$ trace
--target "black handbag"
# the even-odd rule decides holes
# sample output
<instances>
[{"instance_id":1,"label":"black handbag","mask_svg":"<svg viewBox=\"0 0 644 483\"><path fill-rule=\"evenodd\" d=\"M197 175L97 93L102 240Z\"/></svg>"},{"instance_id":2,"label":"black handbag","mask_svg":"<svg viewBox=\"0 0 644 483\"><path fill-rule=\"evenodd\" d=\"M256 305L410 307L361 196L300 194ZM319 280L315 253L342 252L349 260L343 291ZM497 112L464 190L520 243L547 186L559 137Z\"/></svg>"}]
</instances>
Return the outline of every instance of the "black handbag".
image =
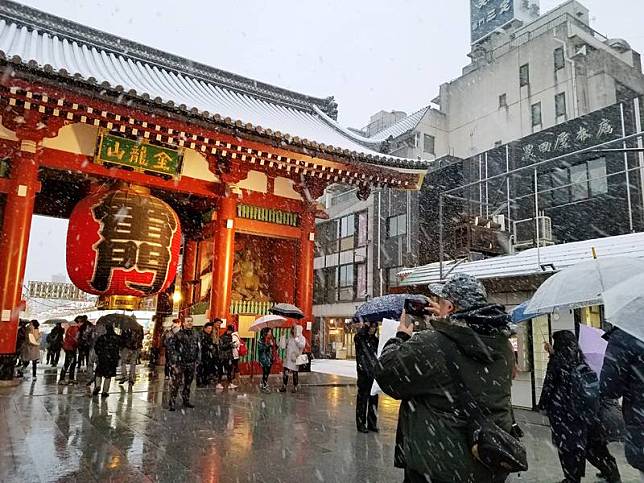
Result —
<instances>
[{"instance_id":1,"label":"black handbag","mask_svg":"<svg viewBox=\"0 0 644 483\"><path fill-rule=\"evenodd\" d=\"M465 417L470 417L468 424L468 440L472 454L475 459L494 472L503 473L510 473L528 471L528 465L526 449L521 442L495 423L492 419L474 398L461 377L457 365L454 360L443 351L448 371L458 389L455 401ZM457 345L447 337L443 337L453 346L453 350L460 351Z\"/></svg>"}]
</instances>

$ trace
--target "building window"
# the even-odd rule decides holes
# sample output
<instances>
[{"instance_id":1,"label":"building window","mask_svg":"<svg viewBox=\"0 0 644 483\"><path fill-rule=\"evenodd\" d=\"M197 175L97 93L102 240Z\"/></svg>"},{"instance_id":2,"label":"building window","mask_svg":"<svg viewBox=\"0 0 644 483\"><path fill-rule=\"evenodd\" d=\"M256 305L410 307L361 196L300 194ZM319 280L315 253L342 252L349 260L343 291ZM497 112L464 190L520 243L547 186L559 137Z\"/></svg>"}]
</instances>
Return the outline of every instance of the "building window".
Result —
<instances>
[{"instance_id":1,"label":"building window","mask_svg":"<svg viewBox=\"0 0 644 483\"><path fill-rule=\"evenodd\" d=\"M340 237L341 239L353 236L355 232L355 228L354 215L352 214L341 218L340 223Z\"/></svg>"},{"instance_id":2,"label":"building window","mask_svg":"<svg viewBox=\"0 0 644 483\"><path fill-rule=\"evenodd\" d=\"M434 154L435 152L435 140L434 136L426 134L424 134L424 139L423 150L425 153Z\"/></svg>"},{"instance_id":3,"label":"building window","mask_svg":"<svg viewBox=\"0 0 644 483\"><path fill-rule=\"evenodd\" d=\"M368 211L362 211L357 216L358 220L357 239L357 244L359 247L367 245L368 241Z\"/></svg>"},{"instance_id":4,"label":"building window","mask_svg":"<svg viewBox=\"0 0 644 483\"><path fill-rule=\"evenodd\" d=\"M354 300L355 296L354 289L354 264L348 264L339 266L338 271L338 279L339 295L338 300L343 301L350 301Z\"/></svg>"},{"instance_id":5,"label":"building window","mask_svg":"<svg viewBox=\"0 0 644 483\"><path fill-rule=\"evenodd\" d=\"M564 68L565 66L564 50L563 47L560 47L554 50L554 68L555 72L559 70Z\"/></svg>"},{"instance_id":6,"label":"building window","mask_svg":"<svg viewBox=\"0 0 644 483\"><path fill-rule=\"evenodd\" d=\"M520 81L520 87L528 86L530 82L529 75L529 64L525 64L520 67L519 73Z\"/></svg>"},{"instance_id":7,"label":"building window","mask_svg":"<svg viewBox=\"0 0 644 483\"><path fill-rule=\"evenodd\" d=\"M406 234L406 224L407 218L405 213L400 215L392 216L387 219L387 234L389 238L400 236Z\"/></svg>"},{"instance_id":8,"label":"building window","mask_svg":"<svg viewBox=\"0 0 644 483\"><path fill-rule=\"evenodd\" d=\"M531 114L532 124L533 128L541 126L542 122L542 118L541 103L539 102L537 103L532 105L531 108Z\"/></svg>"},{"instance_id":9,"label":"building window","mask_svg":"<svg viewBox=\"0 0 644 483\"><path fill-rule=\"evenodd\" d=\"M587 172L587 166L584 162L584 164L575 165L570 167L570 177L572 196L572 201L577 201L587 199L589 195Z\"/></svg>"},{"instance_id":10,"label":"building window","mask_svg":"<svg viewBox=\"0 0 644 483\"><path fill-rule=\"evenodd\" d=\"M338 231L337 220L331 220L326 222L321 223L316 226L315 245L316 250L315 255L317 257L337 253L338 249L338 238L337 240Z\"/></svg>"},{"instance_id":11,"label":"building window","mask_svg":"<svg viewBox=\"0 0 644 483\"><path fill-rule=\"evenodd\" d=\"M397 276L397 274L404 268L399 266L397 267L391 267L386 269L387 273L386 274L386 287L388 292L392 288L398 287L400 282Z\"/></svg>"},{"instance_id":12,"label":"building window","mask_svg":"<svg viewBox=\"0 0 644 483\"><path fill-rule=\"evenodd\" d=\"M314 285L314 303L318 304L335 303L337 300L337 267L328 268L315 270Z\"/></svg>"},{"instance_id":13,"label":"building window","mask_svg":"<svg viewBox=\"0 0 644 483\"><path fill-rule=\"evenodd\" d=\"M540 206L544 208L552 208L598 196L608 193L607 171L605 156L565 168L558 168L552 171L540 174L538 182Z\"/></svg>"},{"instance_id":14,"label":"building window","mask_svg":"<svg viewBox=\"0 0 644 483\"><path fill-rule=\"evenodd\" d=\"M562 116L566 116L566 98L565 93L560 93L555 96L555 105L556 117L557 119Z\"/></svg>"},{"instance_id":15,"label":"building window","mask_svg":"<svg viewBox=\"0 0 644 483\"><path fill-rule=\"evenodd\" d=\"M507 107L507 94L504 93L499 96L499 108L503 108Z\"/></svg>"},{"instance_id":16,"label":"building window","mask_svg":"<svg viewBox=\"0 0 644 483\"><path fill-rule=\"evenodd\" d=\"M606 161L605 157L587 161L590 192L592 197L608 193L608 186L606 165Z\"/></svg>"},{"instance_id":17,"label":"building window","mask_svg":"<svg viewBox=\"0 0 644 483\"><path fill-rule=\"evenodd\" d=\"M361 299L366 298L367 294L367 268L366 263L361 263L356 265L356 298Z\"/></svg>"}]
</instances>

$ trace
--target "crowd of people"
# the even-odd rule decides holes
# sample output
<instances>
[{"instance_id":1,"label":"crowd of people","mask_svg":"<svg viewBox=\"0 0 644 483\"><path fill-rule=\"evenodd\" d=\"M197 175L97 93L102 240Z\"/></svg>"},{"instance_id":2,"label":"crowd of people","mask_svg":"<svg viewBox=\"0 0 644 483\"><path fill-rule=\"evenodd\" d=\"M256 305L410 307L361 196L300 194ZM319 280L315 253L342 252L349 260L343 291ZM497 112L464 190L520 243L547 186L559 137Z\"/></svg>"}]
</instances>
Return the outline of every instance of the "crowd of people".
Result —
<instances>
[{"instance_id":1,"label":"crowd of people","mask_svg":"<svg viewBox=\"0 0 644 483\"><path fill-rule=\"evenodd\" d=\"M81 366L85 367L86 385L89 395L108 397L112 378L117 377L117 369L120 363L120 384L134 385L143 341L143 329L137 324L120 327L118 335L112 323L91 323L86 316L80 315L63 327L62 322L57 322L46 337L41 337L38 320L21 325L18 332L19 376L31 362L34 380L41 351L45 350L47 364L57 368L62 350L65 356L58 380L58 385L75 385L77 371ZM246 354L247 348L233 324L223 327L222 319L215 319L206 323L200 330L193 330L192 319L188 317L182 320L176 318L162 336L162 344L165 351L165 375L170 384L168 410L174 411L180 388L184 407L191 409L190 388L196 377L196 387L206 387L211 384L218 390L238 388L235 380L239 370L239 360ZM306 341L302 334L302 327L298 325L291 330L290 337L278 343L269 327L261 331L258 343L258 361L262 369L261 391L270 392L268 381L272 368L280 360L279 349L284 349L286 356L283 362L283 384L278 390L285 393L290 375L293 382L293 393L298 389L299 358L302 354Z\"/></svg>"}]
</instances>

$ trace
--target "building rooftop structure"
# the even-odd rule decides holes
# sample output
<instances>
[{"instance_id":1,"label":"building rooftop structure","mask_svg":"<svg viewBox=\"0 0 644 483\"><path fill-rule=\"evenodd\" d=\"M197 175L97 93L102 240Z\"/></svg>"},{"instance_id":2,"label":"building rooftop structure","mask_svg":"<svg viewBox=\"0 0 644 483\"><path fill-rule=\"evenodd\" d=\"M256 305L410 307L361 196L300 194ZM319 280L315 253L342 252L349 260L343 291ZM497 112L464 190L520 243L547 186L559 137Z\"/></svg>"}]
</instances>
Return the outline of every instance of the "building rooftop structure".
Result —
<instances>
[{"instance_id":1,"label":"building rooftop structure","mask_svg":"<svg viewBox=\"0 0 644 483\"><path fill-rule=\"evenodd\" d=\"M533 275L551 271L557 271L593 257L593 247L598 257L611 257L644 258L644 233L635 233L625 235L599 238L576 242L529 249L514 255L496 257L478 261L469 262L461 260L443 262L443 280L451 275L459 273L466 273L474 276L481 280L507 278ZM415 268L403 270L398 274L402 277L401 286L425 285L441 281L441 274L440 263L437 262Z\"/></svg>"},{"instance_id":2,"label":"building rooftop structure","mask_svg":"<svg viewBox=\"0 0 644 483\"><path fill-rule=\"evenodd\" d=\"M184 115L255 134L271 137L279 142L324 154L342 156L351 160L396 168L419 169L425 164L421 161L384 155L377 151L378 143L356 135L337 124L337 106L332 97L322 99L276 87L170 54L9 1L3 1L0 5L0 59L15 65L55 79L72 80L81 87L92 88L100 87L109 93L122 97L124 104L132 99Z\"/></svg>"}]
</instances>

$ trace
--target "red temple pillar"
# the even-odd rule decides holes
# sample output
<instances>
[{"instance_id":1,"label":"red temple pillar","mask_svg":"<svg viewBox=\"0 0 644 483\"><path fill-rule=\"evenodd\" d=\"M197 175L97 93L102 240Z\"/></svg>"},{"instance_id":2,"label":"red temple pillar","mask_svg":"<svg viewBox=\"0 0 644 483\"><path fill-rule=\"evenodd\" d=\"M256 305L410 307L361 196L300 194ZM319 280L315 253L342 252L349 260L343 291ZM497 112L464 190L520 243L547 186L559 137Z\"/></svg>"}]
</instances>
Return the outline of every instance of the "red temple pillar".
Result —
<instances>
[{"instance_id":1,"label":"red temple pillar","mask_svg":"<svg viewBox=\"0 0 644 483\"><path fill-rule=\"evenodd\" d=\"M184 243L181 279L181 306L180 313L182 317L188 316L192 305L194 301L194 292L197 267L197 258L198 242L194 240L188 240L186 239Z\"/></svg>"},{"instance_id":2,"label":"red temple pillar","mask_svg":"<svg viewBox=\"0 0 644 483\"><path fill-rule=\"evenodd\" d=\"M235 246L235 222L237 206L237 200L233 194L221 199L215 223L215 228L213 248L212 292L211 296L210 319L218 317L230 322L230 307Z\"/></svg>"},{"instance_id":3,"label":"red temple pillar","mask_svg":"<svg viewBox=\"0 0 644 483\"><path fill-rule=\"evenodd\" d=\"M315 213L308 208L301 215L301 229L298 265L298 281L296 297L296 304L305 314L304 322L309 323L313 323L313 315L312 311L313 301L313 283L314 251L315 217ZM307 340L307 346L310 347L311 339L311 331L305 326L304 334Z\"/></svg>"},{"instance_id":4,"label":"red temple pillar","mask_svg":"<svg viewBox=\"0 0 644 483\"><path fill-rule=\"evenodd\" d=\"M13 378L13 355L16 349L16 338L22 302L22 290L32 218L36 194L39 188L38 176L37 141L22 139L19 150L11 163L11 188L6 197L3 226L0 236L0 379L7 380Z\"/></svg>"}]
</instances>

